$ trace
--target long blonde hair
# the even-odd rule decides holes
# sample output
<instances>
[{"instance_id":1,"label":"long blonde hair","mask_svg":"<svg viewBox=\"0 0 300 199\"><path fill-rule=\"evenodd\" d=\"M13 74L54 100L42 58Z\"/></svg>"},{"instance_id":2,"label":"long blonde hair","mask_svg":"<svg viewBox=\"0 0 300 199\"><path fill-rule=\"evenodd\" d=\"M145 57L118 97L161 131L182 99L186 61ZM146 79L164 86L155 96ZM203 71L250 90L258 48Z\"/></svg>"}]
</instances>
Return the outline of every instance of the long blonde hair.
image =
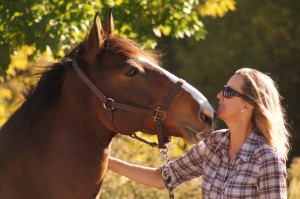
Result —
<instances>
[{"instance_id":1,"label":"long blonde hair","mask_svg":"<svg viewBox=\"0 0 300 199\"><path fill-rule=\"evenodd\" d=\"M287 159L288 153L290 148L289 141L290 133L288 129L288 124L286 118L286 113L281 104L281 98L277 89L277 84L267 75L257 70L248 68L241 68L234 73L241 76L244 80L244 84L242 88L244 94L254 101L250 102L254 105L252 120L254 125L258 130L265 138L268 144L278 152L283 158Z\"/></svg>"}]
</instances>

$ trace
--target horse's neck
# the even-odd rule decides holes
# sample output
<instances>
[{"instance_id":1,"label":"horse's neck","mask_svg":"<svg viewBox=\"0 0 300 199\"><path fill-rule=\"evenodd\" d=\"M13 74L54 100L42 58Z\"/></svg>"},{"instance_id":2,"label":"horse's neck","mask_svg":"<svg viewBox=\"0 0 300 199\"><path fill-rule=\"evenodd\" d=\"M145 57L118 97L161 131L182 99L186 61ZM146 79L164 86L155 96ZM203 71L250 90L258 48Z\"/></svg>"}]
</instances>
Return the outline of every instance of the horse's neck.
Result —
<instances>
[{"instance_id":1,"label":"horse's neck","mask_svg":"<svg viewBox=\"0 0 300 199\"><path fill-rule=\"evenodd\" d=\"M73 71L69 71L62 89L62 93L60 99L54 108L55 109L48 119L50 121L45 124L52 123L48 128L52 128L52 133L51 133L48 141L50 145L55 146L52 152L62 158L62 161L69 161L70 167L84 171L85 175L89 173L95 182L103 179L104 172L107 166L107 161L109 153L109 146L113 137L115 136L115 133L107 129L100 119L99 113L103 108L101 102L96 99L92 92L79 80L77 76ZM103 117L106 118L104 114Z\"/></svg>"},{"instance_id":2,"label":"horse's neck","mask_svg":"<svg viewBox=\"0 0 300 199\"><path fill-rule=\"evenodd\" d=\"M101 124L95 127L92 120L89 124L87 118L80 115L85 113L76 113L66 107L62 110L59 104L49 110L34 126L31 131L24 140L14 155L0 167L0 185L7 184L8 187L12 186L14 182L18 182L17 189L25 187L23 183L33 185L29 188L34 194L42 191L56 194L54 198L60 196L60 191L63 193L69 193L82 198L84 195L97 194L101 185L107 165L107 160L109 153L109 146L113 135L105 130L99 131ZM0 186L0 192L3 191ZM83 112L89 110L81 110ZM8 183L5 179L9 179Z\"/></svg>"},{"instance_id":3,"label":"horse's neck","mask_svg":"<svg viewBox=\"0 0 300 199\"><path fill-rule=\"evenodd\" d=\"M69 167L74 167L77 171L78 169L90 172L96 172L98 175L92 174L101 178L103 177L103 170L105 170L107 165L107 160L109 153L109 147L111 140L115 134L106 129L97 116L97 106L93 110L89 103L81 102L85 99L76 99L70 100L70 98L62 96L62 99L58 102L57 106L48 120L50 121L45 124L52 124L48 128L52 131L49 135L47 143L51 149L54 156L59 156L66 165L70 163Z\"/></svg>"},{"instance_id":4,"label":"horse's neck","mask_svg":"<svg viewBox=\"0 0 300 199\"><path fill-rule=\"evenodd\" d=\"M23 191L37 194L43 192L53 193L54 198L64 198L61 194L68 194L77 198L83 198L84 196L97 194L100 188L106 170L111 139L114 137L115 133L107 129L99 118L107 118L98 113L103 104L90 101L90 97L76 85L76 81L81 83L78 79L74 80L75 85L70 84L71 79L67 79L62 89L60 98L50 107L35 107L35 110L44 109L37 117L34 113L34 118L31 118L31 105L27 107L22 107L10 120L1 131L5 139L0 140L0 199L3 191L7 188L16 187L21 193ZM1 154L6 154L8 148L12 152L2 158ZM14 142L16 139L21 140L16 146ZM10 146L15 146L12 150Z\"/></svg>"}]
</instances>

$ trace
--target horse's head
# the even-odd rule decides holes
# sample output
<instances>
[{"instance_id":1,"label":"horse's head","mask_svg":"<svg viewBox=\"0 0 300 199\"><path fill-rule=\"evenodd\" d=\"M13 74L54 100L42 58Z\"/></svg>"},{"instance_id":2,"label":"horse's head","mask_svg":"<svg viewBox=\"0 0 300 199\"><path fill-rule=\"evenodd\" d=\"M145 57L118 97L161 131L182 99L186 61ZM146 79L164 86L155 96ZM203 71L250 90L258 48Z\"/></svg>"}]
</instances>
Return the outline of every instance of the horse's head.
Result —
<instances>
[{"instance_id":1,"label":"horse's head","mask_svg":"<svg viewBox=\"0 0 300 199\"><path fill-rule=\"evenodd\" d=\"M102 27L98 13L94 19L94 24L87 38L82 44L83 48L81 53L77 56L77 63L91 81L101 92L98 96L94 94L91 95L93 109L96 113L99 122L103 123L105 127L113 132L129 135L134 132L139 131L149 134L156 134L156 124L151 114L158 114L160 118L165 116L164 112L152 111L161 106L165 99L178 81L179 78L160 67L156 59L155 53L142 50L134 43L129 40L119 38L114 36L114 25L111 11L107 21ZM170 101L166 111L166 116L163 122L163 131L166 136L173 136L182 137L189 142L195 142L205 137L212 132L213 118L214 113L213 109L204 96L196 89L189 84L184 82L173 95L174 99ZM105 101L103 106L101 100ZM109 107L109 111L104 109Z\"/></svg>"}]
</instances>

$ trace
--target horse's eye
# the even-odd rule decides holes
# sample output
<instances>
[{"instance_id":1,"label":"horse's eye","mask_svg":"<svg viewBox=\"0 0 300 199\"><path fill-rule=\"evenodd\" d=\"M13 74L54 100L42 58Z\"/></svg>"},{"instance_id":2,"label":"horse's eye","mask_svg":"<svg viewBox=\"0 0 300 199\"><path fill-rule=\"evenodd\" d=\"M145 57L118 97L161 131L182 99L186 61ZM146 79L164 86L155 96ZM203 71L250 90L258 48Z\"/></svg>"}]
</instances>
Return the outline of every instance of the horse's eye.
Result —
<instances>
[{"instance_id":1,"label":"horse's eye","mask_svg":"<svg viewBox=\"0 0 300 199\"><path fill-rule=\"evenodd\" d=\"M132 68L126 72L125 75L129 77L133 77L137 75L139 73L138 69L134 68Z\"/></svg>"}]
</instances>

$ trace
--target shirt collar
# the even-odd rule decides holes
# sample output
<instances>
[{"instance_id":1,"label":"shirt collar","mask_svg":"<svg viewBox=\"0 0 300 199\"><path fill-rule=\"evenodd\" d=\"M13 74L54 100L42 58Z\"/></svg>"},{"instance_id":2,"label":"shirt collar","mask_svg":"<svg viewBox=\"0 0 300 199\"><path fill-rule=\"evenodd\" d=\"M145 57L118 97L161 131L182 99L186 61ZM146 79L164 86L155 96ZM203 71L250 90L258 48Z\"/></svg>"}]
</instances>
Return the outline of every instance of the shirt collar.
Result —
<instances>
[{"instance_id":1,"label":"shirt collar","mask_svg":"<svg viewBox=\"0 0 300 199\"><path fill-rule=\"evenodd\" d=\"M248 161L251 157L253 153L253 152L257 146L258 143L261 136L258 134L256 129L252 131L249 136L244 143L236 155L242 159L244 161ZM218 151L223 155L228 155L228 146L230 135L229 131L230 130L226 131L225 135L217 146L215 150L216 152Z\"/></svg>"},{"instance_id":2,"label":"shirt collar","mask_svg":"<svg viewBox=\"0 0 300 199\"><path fill-rule=\"evenodd\" d=\"M222 155L227 155L228 147L229 140L230 134L228 129L225 133L224 137L221 140L217 146L215 150L215 152L220 151L218 152L222 153Z\"/></svg>"},{"instance_id":3,"label":"shirt collar","mask_svg":"<svg viewBox=\"0 0 300 199\"><path fill-rule=\"evenodd\" d=\"M258 134L256 129L254 129L246 140L244 144L243 144L241 148L238 152L237 155L244 161L249 161L249 160L253 154L253 153L259 142L259 140L261 136Z\"/></svg>"}]
</instances>

